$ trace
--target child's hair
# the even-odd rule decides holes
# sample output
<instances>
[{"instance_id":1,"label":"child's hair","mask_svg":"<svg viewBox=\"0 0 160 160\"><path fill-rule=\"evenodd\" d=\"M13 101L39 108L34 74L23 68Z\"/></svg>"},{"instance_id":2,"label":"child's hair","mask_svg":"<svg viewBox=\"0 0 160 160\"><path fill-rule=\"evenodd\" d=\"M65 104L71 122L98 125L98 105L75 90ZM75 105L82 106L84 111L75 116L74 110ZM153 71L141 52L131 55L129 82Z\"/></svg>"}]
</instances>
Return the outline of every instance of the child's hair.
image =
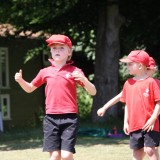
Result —
<instances>
[{"instance_id":1,"label":"child's hair","mask_svg":"<svg viewBox=\"0 0 160 160\"><path fill-rule=\"evenodd\" d=\"M68 46L68 51L71 52L71 53L70 57L69 55L67 61L70 61L72 57L72 53L73 50L69 47Z\"/></svg>"}]
</instances>

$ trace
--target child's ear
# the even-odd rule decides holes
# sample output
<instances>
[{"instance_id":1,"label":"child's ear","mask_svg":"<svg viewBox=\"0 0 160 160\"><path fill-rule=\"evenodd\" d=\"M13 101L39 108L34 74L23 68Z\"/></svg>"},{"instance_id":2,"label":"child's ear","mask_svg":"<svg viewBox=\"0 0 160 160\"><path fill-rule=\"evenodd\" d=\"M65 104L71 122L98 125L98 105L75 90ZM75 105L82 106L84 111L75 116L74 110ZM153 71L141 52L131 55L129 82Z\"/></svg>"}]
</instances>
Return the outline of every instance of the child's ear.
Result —
<instances>
[{"instance_id":1,"label":"child's ear","mask_svg":"<svg viewBox=\"0 0 160 160\"><path fill-rule=\"evenodd\" d=\"M140 62L139 67L139 69L142 69L142 64Z\"/></svg>"}]
</instances>

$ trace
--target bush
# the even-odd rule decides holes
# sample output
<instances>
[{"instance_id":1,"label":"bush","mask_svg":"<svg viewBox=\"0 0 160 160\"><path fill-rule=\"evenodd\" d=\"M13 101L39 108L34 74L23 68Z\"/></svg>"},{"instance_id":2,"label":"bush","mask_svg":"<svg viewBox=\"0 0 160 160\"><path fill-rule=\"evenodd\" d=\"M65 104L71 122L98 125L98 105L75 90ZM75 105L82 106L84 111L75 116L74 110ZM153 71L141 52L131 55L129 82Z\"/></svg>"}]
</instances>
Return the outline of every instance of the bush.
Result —
<instances>
[{"instance_id":1,"label":"bush","mask_svg":"<svg viewBox=\"0 0 160 160\"><path fill-rule=\"evenodd\" d=\"M120 83L121 89L123 87L124 83L127 79L131 77L131 75L129 75L126 63L124 63L120 62L119 65L120 65L119 70Z\"/></svg>"},{"instance_id":2,"label":"bush","mask_svg":"<svg viewBox=\"0 0 160 160\"><path fill-rule=\"evenodd\" d=\"M78 86L77 89L78 106L79 110L79 116L81 119L85 119L89 116L90 116L92 105L93 100L91 95L88 94L82 87Z\"/></svg>"}]
</instances>

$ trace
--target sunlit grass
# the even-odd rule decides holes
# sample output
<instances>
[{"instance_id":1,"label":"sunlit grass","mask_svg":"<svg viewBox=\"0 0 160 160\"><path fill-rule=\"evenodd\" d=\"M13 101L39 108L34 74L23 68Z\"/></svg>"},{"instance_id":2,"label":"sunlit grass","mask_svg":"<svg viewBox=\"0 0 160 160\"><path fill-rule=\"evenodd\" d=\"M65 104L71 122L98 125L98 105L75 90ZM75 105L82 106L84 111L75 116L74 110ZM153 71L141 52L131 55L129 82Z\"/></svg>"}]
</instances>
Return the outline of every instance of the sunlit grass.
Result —
<instances>
[{"instance_id":1,"label":"sunlit grass","mask_svg":"<svg viewBox=\"0 0 160 160\"><path fill-rule=\"evenodd\" d=\"M49 159L49 154L45 152L42 152L42 137L43 139L41 127L37 129L27 130L14 132L10 132L4 133L0 135L0 160L45 160ZM121 138L119 139L115 138L99 137L90 137L78 136L76 147L76 154L74 154L74 159L77 160L131 160L132 158L132 152L129 147L128 142L129 144L129 140L128 137Z\"/></svg>"}]
</instances>

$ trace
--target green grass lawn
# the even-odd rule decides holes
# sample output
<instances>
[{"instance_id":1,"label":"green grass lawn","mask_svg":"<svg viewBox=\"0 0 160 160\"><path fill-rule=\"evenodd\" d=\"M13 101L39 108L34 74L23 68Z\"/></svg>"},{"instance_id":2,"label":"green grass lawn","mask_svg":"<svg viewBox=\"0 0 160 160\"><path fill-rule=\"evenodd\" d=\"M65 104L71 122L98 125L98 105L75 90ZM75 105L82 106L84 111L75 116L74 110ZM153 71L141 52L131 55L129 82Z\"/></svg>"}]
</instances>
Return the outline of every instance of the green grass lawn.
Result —
<instances>
[{"instance_id":1,"label":"green grass lawn","mask_svg":"<svg viewBox=\"0 0 160 160\"><path fill-rule=\"evenodd\" d=\"M24 130L5 132L2 134L0 134L0 160L45 160L49 159L49 154L45 152L42 152L42 139L43 137L41 128L35 128L37 129ZM131 160L132 158L132 153L130 149L129 148L128 141L129 143L128 137L120 138L121 139L116 138L96 137L78 136L76 148L76 154L74 155L74 159L77 160Z\"/></svg>"}]
</instances>

